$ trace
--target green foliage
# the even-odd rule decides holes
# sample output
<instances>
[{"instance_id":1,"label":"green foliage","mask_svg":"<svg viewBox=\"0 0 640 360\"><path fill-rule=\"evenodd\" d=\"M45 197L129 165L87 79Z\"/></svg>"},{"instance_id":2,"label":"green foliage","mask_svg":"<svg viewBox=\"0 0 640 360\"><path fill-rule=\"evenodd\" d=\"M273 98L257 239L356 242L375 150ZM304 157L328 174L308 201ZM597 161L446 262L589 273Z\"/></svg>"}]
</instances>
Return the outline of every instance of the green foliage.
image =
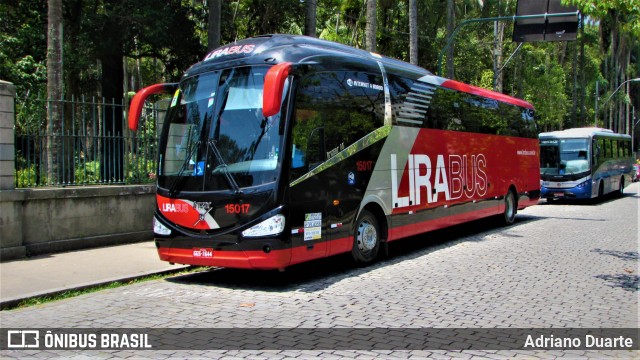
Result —
<instances>
[{"instance_id":1,"label":"green foliage","mask_svg":"<svg viewBox=\"0 0 640 360\"><path fill-rule=\"evenodd\" d=\"M154 83L176 81L189 66L203 58L206 51L208 12L206 1L176 0L66 0L64 4L64 66L66 97L101 97L100 89L111 83L120 90L123 79L103 79L105 53L114 52L116 58L124 58L127 71L128 90L133 91ZM584 59L576 42L565 44L529 43L517 53L503 71L503 92L529 100L536 107L542 128L553 129L572 125L572 110L583 116L575 125L589 124L595 116L595 83L599 80L601 97L611 90L607 83L615 84L611 74L618 64L607 58L606 35L618 29L625 36L624 49L637 49L640 36L640 0L565 0L578 6L582 13L600 22L588 22L579 37L584 40ZM0 3L0 77L17 85L18 97L16 104L19 116L15 127L21 131L35 133L44 128L46 116L45 105L20 100L28 96L46 99L46 38L47 2L43 0L31 1L6 0ZM221 33L223 44L255 35L273 33L302 34L305 21L305 2L298 0L239 0L222 2ZM455 40L455 79L486 88L493 88L493 59L494 47L493 22L470 26L459 32ZM359 47L364 47L365 5L364 0L317 0L317 34L321 38ZM378 53L407 61L409 52L408 1L378 0ZM438 55L446 42L446 1L418 0L419 65L433 71L437 69ZM517 1L495 1L457 0L456 5L456 24L468 19L512 15ZM517 44L510 42L512 26L507 24L504 35L502 61L515 51ZM626 71L626 77L638 77L637 56L633 55ZM579 104L570 101L576 94ZM144 174L131 174L132 179Z\"/></svg>"},{"instance_id":2,"label":"green foliage","mask_svg":"<svg viewBox=\"0 0 640 360\"><path fill-rule=\"evenodd\" d=\"M130 184L137 184L152 183L155 181L156 171L156 158L147 158L140 156L136 156L133 154L127 154L125 161L126 172L125 183Z\"/></svg>"},{"instance_id":3,"label":"green foliage","mask_svg":"<svg viewBox=\"0 0 640 360\"><path fill-rule=\"evenodd\" d=\"M619 13L626 21L619 24L622 30L636 38L640 38L640 0L563 0L563 3L568 4L576 5L582 13L595 19L604 20L614 12Z\"/></svg>"},{"instance_id":4,"label":"green foliage","mask_svg":"<svg viewBox=\"0 0 640 360\"><path fill-rule=\"evenodd\" d=\"M74 180L76 184L97 184L101 182L100 169L100 163L97 161L86 162L78 161L75 167L74 176Z\"/></svg>"},{"instance_id":5,"label":"green foliage","mask_svg":"<svg viewBox=\"0 0 640 360\"><path fill-rule=\"evenodd\" d=\"M15 176L14 176L17 188L24 188L34 186L36 183L37 176L36 169L35 165L32 165L27 168L21 169L15 171Z\"/></svg>"},{"instance_id":6,"label":"green foliage","mask_svg":"<svg viewBox=\"0 0 640 360\"><path fill-rule=\"evenodd\" d=\"M564 119L568 106L568 100L565 90L566 75L562 66L558 63L557 58L553 53L556 43L549 43L535 46L530 44L523 46L523 56L525 64L531 64L531 66L525 66L522 71L523 77L527 79L523 84L525 95L525 99L535 104L537 112L537 119L540 130L547 131L562 128Z\"/></svg>"}]
</instances>

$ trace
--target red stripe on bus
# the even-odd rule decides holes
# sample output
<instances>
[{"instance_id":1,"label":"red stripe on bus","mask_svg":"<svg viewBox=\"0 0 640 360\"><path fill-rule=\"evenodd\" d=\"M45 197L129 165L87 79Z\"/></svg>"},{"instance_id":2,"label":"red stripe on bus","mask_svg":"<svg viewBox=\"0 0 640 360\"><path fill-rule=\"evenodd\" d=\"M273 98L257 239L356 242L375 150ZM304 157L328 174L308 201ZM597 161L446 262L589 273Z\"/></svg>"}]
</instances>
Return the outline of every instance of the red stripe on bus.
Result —
<instances>
[{"instance_id":1,"label":"red stripe on bus","mask_svg":"<svg viewBox=\"0 0 640 360\"><path fill-rule=\"evenodd\" d=\"M534 106L526 101L509 96L504 94L481 88L477 87L453 80L447 80L442 84L442 88L443 87L471 94L496 100L518 106L534 110Z\"/></svg>"},{"instance_id":2,"label":"red stripe on bus","mask_svg":"<svg viewBox=\"0 0 640 360\"><path fill-rule=\"evenodd\" d=\"M502 213L504 210L504 204L488 208L435 219L425 221L397 227L392 227L389 232L388 241L392 241L402 239L407 237L421 234L430 231L436 230L463 223Z\"/></svg>"}]
</instances>

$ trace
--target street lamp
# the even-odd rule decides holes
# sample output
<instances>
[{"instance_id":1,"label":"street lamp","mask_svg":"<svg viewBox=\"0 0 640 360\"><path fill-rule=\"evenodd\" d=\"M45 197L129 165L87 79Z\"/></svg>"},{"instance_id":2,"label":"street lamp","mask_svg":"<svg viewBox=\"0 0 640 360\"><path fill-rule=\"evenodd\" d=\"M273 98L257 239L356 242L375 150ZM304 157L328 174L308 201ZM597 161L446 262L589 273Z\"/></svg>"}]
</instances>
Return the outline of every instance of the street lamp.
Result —
<instances>
[{"instance_id":1,"label":"street lamp","mask_svg":"<svg viewBox=\"0 0 640 360\"><path fill-rule=\"evenodd\" d=\"M640 81L640 78L633 78L635 79L630 79L623 82L618 86L602 104L603 107L623 85L629 82L636 82ZM596 112L598 107L597 99L598 99L597 94L596 93ZM595 126L597 127L597 113L596 115L596 121L594 125Z\"/></svg>"}]
</instances>

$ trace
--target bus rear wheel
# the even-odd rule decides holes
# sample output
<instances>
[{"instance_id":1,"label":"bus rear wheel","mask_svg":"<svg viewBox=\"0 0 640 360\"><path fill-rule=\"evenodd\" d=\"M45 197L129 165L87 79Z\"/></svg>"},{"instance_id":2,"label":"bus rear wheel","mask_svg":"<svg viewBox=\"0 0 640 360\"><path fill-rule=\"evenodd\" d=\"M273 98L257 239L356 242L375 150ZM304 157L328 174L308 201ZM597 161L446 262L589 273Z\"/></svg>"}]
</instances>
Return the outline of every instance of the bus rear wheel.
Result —
<instances>
[{"instance_id":1,"label":"bus rear wheel","mask_svg":"<svg viewBox=\"0 0 640 360\"><path fill-rule=\"evenodd\" d=\"M517 205L514 193L513 191L509 190L505 196L505 200L504 221L505 225L510 225L514 223L517 210Z\"/></svg>"},{"instance_id":2,"label":"bus rear wheel","mask_svg":"<svg viewBox=\"0 0 640 360\"><path fill-rule=\"evenodd\" d=\"M363 210L356 222L354 233L354 241L352 249L352 255L355 261L360 264L369 264L375 260L379 252L381 241L381 234L378 222L375 216L367 210Z\"/></svg>"}]
</instances>

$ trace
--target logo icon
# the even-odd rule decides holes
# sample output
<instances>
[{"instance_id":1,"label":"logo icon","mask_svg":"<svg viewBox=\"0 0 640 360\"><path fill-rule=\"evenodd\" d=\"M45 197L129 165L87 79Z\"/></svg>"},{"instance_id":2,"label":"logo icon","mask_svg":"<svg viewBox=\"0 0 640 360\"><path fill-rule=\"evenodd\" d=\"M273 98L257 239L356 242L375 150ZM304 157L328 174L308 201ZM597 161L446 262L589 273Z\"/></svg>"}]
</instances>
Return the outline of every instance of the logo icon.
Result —
<instances>
[{"instance_id":1,"label":"logo icon","mask_svg":"<svg viewBox=\"0 0 640 360\"><path fill-rule=\"evenodd\" d=\"M9 330L7 333L7 348L39 348L39 330Z\"/></svg>"}]
</instances>

